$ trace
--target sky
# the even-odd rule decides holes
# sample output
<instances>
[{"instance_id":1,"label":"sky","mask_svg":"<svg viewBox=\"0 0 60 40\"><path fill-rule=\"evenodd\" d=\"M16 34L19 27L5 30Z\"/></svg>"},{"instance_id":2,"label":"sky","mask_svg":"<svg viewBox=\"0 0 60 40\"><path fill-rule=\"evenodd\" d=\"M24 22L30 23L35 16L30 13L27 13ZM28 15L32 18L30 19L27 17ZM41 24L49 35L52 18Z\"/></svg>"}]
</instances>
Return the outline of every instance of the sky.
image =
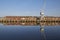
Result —
<instances>
[{"instance_id":1,"label":"sky","mask_svg":"<svg viewBox=\"0 0 60 40\"><path fill-rule=\"evenodd\" d=\"M0 0L0 17L9 16L40 16L41 9L43 8L44 3L45 3L44 11L44 15L47 16L60 16L60 0ZM45 1L46 2L44 2L44 1Z\"/></svg>"}]
</instances>

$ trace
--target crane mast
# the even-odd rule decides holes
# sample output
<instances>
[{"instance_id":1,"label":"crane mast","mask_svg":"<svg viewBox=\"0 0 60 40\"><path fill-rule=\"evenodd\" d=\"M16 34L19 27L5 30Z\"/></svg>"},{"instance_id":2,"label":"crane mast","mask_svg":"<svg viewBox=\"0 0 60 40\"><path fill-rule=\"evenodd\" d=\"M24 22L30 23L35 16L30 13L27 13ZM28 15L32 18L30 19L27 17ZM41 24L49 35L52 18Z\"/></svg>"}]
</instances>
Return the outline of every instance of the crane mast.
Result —
<instances>
[{"instance_id":1,"label":"crane mast","mask_svg":"<svg viewBox=\"0 0 60 40\"><path fill-rule=\"evenodd\" d=\"M46 0L43 0L43 6L40 13L41 19L39 20L43 20L44 16L44 13L46 4Z\"/></svg>"}]
</instances>

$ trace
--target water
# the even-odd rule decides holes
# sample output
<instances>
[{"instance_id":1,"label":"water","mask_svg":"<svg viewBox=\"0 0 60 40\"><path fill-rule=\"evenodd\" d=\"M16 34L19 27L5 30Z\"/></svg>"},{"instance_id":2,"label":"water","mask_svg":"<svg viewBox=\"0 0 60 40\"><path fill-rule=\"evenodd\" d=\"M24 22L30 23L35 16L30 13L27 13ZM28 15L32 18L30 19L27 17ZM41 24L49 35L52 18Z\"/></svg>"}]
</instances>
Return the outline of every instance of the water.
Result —
<instances>
[{"instance_id":1,"label":"water","mask_svg":"<svg viewBox=\"0 0 60 40\"><path fill-rule=\"evenodd\" d=\"M34 26L27 26L15 25L0 25L0 40L60 40L60 26L59 25L55 26L42 26L38 25Z\"/></svg>"}]
</instances>

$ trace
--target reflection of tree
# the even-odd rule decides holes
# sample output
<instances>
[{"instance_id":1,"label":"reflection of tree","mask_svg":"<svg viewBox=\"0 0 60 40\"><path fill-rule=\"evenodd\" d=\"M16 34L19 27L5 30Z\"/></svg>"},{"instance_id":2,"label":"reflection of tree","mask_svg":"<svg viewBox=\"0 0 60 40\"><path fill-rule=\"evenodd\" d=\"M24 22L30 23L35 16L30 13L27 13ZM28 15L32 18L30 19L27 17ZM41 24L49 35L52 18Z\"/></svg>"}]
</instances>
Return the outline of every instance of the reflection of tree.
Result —
<instances>
[{"instance_id":1,"label":"reflection of tree","mask_svg":"<svg viewBox=\"0 0 60 40\"><path fill-rule=\"evenodd\" d=\"M52 22L46 21L48 22L40 22L40 25L43 26L53 26L60 25L60 22L56 22L50 21Z\"/></svg>"},{"instance_id":2,"label":"reflection of tree","mask_svg":"<svg viewBox=\"0 0 60 40\"><path fill-rule=\"evenodd\" d=\"M41 22L38 20L36 22L35 21L27 21L25 22L25 21L20 21L18 22L18 21L10 21L10 20L9 21L0 21L0 23L2 23L3 25L26 25L26 26L28 25L28 26L31 26L31 25L40 25L40 26L56 26L56 25L60 25L60 22L54 22L52 21L52 22L47 21L47 22L44 22L45 21ZM38 19L38 18L37 18Z\"/></svg>"},{"instance_id":3,"label":"reflection of tree","mask_svg":"<svg viewBox=\"0 0 60 40\"><path fill-rule=\"evenodd\" d=\"M44 26L40 26L41 28L40 27L41 38L42 40L46 40L46 34L45 36Z\"/></svg>"}]
</instances>

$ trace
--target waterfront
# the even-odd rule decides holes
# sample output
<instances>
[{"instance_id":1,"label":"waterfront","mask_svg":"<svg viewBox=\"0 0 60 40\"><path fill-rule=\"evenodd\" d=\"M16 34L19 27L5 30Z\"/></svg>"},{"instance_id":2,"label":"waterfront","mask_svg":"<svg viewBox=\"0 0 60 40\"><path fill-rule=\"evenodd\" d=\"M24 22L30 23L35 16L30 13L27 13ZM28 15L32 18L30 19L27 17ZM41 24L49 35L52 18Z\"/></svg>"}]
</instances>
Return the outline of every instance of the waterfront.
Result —
<instances>
[{"instance_id":1,"label":"waterfront","mask_svg":"<svg viewBox=\"0 0 60 40\"><path fill-rule=\"evenodd\" d=\"M59 36L60 37L59 33L60 35L60 30L59 32L60 28L60 17L46 16L38 16L40 17L34 16L7 16L5 17L0 17L0 25L1 23L0 28L0 39L3 40L60 40Z\"/></svg>"},{"instance_id":2,"label":"waterfront","mask_svg":"<svg viewBox=\"0 0 60 40\"><path fill-rule=\"evenodd\" d=\"M56 22L60 22L60 17L56 16L45 16L41 15L43 16L10 16L0 17L0 22L38 22L36 21L41 22L53 22L51 21Z\"/></svg>"},{"instance_id":3,"label":"waterfront","mask_svg":"<svg viewBox=\"0 0 60 40\"><path fill-rule=\"evenodd\" d=\"M60 40L60 25L58 22L59 25L58 26L57 23L52 23L52 24L53 25L47 25L45 25L49 23L44 24L44 22L42 26L41 24L39 25L14 25L16 24L12 25L13 24L7 25L8 23L4 25L2 24L0 24L0 40ZM57 24L56 25L54 25L53 24ZM51 24L51 23L50 23L50 24Z\"/></svg>"},{"instance_id":4,"label":"waterfront","mask_svg":"<svg viewBox=\"0 0 60 40\"><path fill-rule=\"evenodd\" d=\"M60 40L60 0L0 0L0 40Z\"/></svg>"}]
</instances>

